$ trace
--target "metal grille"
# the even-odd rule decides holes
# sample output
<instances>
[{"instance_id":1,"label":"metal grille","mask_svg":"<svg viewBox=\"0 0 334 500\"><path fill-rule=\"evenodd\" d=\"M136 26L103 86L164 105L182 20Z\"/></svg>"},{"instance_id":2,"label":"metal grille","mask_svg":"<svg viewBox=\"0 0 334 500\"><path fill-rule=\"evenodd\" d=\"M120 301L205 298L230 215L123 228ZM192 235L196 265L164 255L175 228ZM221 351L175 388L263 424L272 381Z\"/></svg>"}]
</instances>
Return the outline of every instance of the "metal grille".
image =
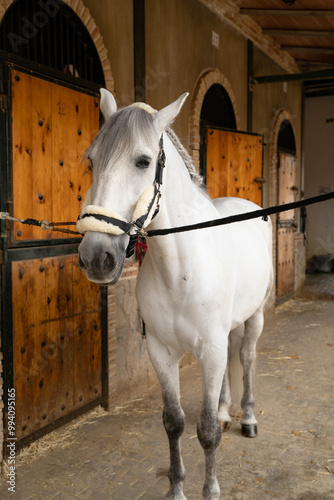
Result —
<instances>
[{"instance_id":1,"label":"metal grille","mask_svg":"<svg viewBox=\"0 0 334 500\"><path fill-rule=\"evenodd\" d=\"M82 22L70 8L60 0L16 0L6 12L0 26L0 50L18 57L23 58L32 62L77 78L104 85L104 75L98 54L90 35Z\"/></svg>"}]
</instances>

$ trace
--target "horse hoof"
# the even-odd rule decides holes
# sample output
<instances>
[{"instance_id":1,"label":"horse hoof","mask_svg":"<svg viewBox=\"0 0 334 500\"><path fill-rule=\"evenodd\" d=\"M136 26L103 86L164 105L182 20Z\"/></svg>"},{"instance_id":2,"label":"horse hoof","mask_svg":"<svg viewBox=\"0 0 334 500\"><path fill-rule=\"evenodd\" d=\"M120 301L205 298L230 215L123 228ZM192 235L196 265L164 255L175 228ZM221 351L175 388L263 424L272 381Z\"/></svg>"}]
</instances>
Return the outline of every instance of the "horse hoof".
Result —
<instances>
[{"instance_id":1,"label":"horse hoof","mask_svg":"<svg viewBox=\"0 0 334 500\"><path fill-rule=\"evenodd\" d=\"M250 438L253 438L257 436L257 424L242 424L242 432L243 436Z\"/></svg>"},{"instance_id":2,"label":"horse hoof","mask_svg":"<svg viewBox=\"0 0 334 500\"><path fill-rule=\"evenodd\" d=\"M222 422L221 423L222 431L225 432L226 432L230 429L231 425L231 422L229 421L224 421Z\"/></svg>"}]
</instances>

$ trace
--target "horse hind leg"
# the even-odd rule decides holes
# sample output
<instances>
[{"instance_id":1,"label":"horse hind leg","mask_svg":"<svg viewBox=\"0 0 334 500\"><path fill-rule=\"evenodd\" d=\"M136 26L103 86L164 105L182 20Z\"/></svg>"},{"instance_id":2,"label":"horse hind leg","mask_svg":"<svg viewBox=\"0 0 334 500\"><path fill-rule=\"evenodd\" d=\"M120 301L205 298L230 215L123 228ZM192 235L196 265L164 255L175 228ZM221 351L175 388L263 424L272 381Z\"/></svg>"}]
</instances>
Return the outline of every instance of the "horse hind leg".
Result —
<instances>
[{"instance_id":1,"label":"horse hind leg","mask_svg":"<svg viewBox=\"0 0 334 500\"><path fill-rule=\"evenodd\" d=\"M178 356L172 356L165 346L156 339L147 334L147 345L150 358L158 377L162 389L163 409L163 423L169 440L170 456L170 466L168 476L170 483L170 487L166 497L169 500L187 500L183 492L183 485L185 477L185 468L183 462L181 451L181 436L183 432L185 423L184 413L180 404L179 367L179 360Z\"/></svg>"},{"instance_id":2,"label":"horse hind leg","mask_svg":"<svg viewBox=\"0 0 334 500\"><path fill-rule=\"evenodd\" d=\"M241 422L242 430L242 434L246 437L252 438L257 436L257 421L253 413L254 401L252 390L252 382L253 368L256 357L256 343L262 332L263 328L263 311L262 308L245 322L245 331L240 352L240 358L243 369L244 392L241 401L241 405L243 413Z\"/></svg>"},{"instance_id":3,"label":"horse hind leg","mask_svg":"<svg viewBox=\"0 0 334 500\"><path fill-rule=\"evenodd\" d=\"M229 412L233 403L239 405L240 403L243 392L243 383L242 385L243 371L239 355L244 333L244 323L230 332L228 343L228 359L221 390L219 402L219 418L224 432L230 428L232 419Z\"/></svg>"}]
</instances>

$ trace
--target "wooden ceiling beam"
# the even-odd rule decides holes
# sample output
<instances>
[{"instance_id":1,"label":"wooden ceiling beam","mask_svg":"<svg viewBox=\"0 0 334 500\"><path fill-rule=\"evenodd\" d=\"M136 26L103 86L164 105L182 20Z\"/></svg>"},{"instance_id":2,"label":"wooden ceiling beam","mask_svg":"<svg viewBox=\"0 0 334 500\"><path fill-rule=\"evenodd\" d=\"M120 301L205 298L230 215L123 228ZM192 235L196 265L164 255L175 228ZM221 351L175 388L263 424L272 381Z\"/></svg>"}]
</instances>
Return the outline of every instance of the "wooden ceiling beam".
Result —
<instances>
[{"instance_id":1,"label":"wooden ceiling beam","mask_svg":"<svg viewBox=\"0 0 334 500\"><path fill-rule=\"evenodd\" d=\"M239 13L243 15L254 16L280 16L299 17L303 17L307 16L312 17L334 17L334 10L314 10L292 9L288 8L282 9L269 9L247 8L240 8Z\"/></svg>"},{"instance_id":2,"label":"wooden ceiling beam","mask_svg":"<svg viewBox=\"0 0 334 500\"><path fill-rule=\"evenodd\" d=\"M263 28L262 31L263 34L271 36L296 36L319 37L334 37L334 30L330 31L320 30L300 30L278 29L269 29Z\"/></svg>"},{"instance_id":3,"label":"wooden ceiling beam","mask_svg":"<svg viewBox=\"0 0 334 500\"><path fill-rule=\"evenodd\" d=\"M286 72L293 73L299 71L300 69L292 56L286 51L282 51L278 43L268 36L263 35L262 30L258 23L250 17L240 15L240 9L236 4L235 0L198 0L203 4L220 19L228 23L243 36L254 43L254 45L268 55L268 57L282 67Z\"/></svg>"},{"instance_id":4,"label":"wooden ceiling beam","mask_svg":"<svg viewBox=\"0 0 334 500\"><path fill-rule=\"evenodd\" d=\"M296 61L304 67L307 66L320 66L325 69L326 68L334 68L334 61L333 63L321 61L319 61L308 59L307 60L303 59L296 59Z\"/></svg>"},{"instance_id":5,"label":"wooden ceiling beam","mask_svg":"<svg viewBox=\"0 0 334 500\"><path fill-rule=\"evenodd\" d=\"M328 55L329 54L334 54L334 48L322 47L303 47L299 46L281 45L281 49L284 50L293 52L297 52L302 53L300 52L311 53L319 53Z\"/></svg>"}]
</instances>

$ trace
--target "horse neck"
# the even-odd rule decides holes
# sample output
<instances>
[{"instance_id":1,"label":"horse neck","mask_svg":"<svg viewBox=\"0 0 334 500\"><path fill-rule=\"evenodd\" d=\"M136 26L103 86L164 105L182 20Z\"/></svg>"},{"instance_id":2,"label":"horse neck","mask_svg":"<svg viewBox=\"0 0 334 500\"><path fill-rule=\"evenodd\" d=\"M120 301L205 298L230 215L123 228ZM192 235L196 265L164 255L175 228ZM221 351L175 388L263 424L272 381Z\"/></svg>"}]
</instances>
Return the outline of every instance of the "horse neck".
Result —
<instances>
[{"instance_id":1,"label":"horse neck","mask_svg":"<svg viewBox=\"0 0 334 500\"><path fill-rule=\"evenodd\" d=\"M163 175L162 195L160 203L160 209L159 213L149 226L149 229L159 229L180 226L204 221L217 216L216 211L210 199L205 192L198 188L191 179L188 170L181 157L168 137L164 133L164 145L166 156L166 164ZM170 256L175 255L173 267L176 259L180 263L190 260L196 240L201 237L197 231L191 231L183 234L179 234L149 238L147 240L149 252L152 260L157 259L160 267L162 262L167 267L171 261ZM188 244L184 244L185 236Z\"/></svg>"},{"instance_id":2,"label":"horse neck","mask_svg":"<svg viewBox=\"0 0 334 500\"><path fill-rule=\"evenodd\" d=\"M166 165L163 172L163 183L161 187L161 193L160 210L158 216L152 222L149 229L172 227L189 223L189 219L186 214L193 206L194 197L202 197L202 195L191 179L188 171L180 155L172 143L168 136L164 133L164 146L166 157Z\"/></svg>"}]
</instances>

